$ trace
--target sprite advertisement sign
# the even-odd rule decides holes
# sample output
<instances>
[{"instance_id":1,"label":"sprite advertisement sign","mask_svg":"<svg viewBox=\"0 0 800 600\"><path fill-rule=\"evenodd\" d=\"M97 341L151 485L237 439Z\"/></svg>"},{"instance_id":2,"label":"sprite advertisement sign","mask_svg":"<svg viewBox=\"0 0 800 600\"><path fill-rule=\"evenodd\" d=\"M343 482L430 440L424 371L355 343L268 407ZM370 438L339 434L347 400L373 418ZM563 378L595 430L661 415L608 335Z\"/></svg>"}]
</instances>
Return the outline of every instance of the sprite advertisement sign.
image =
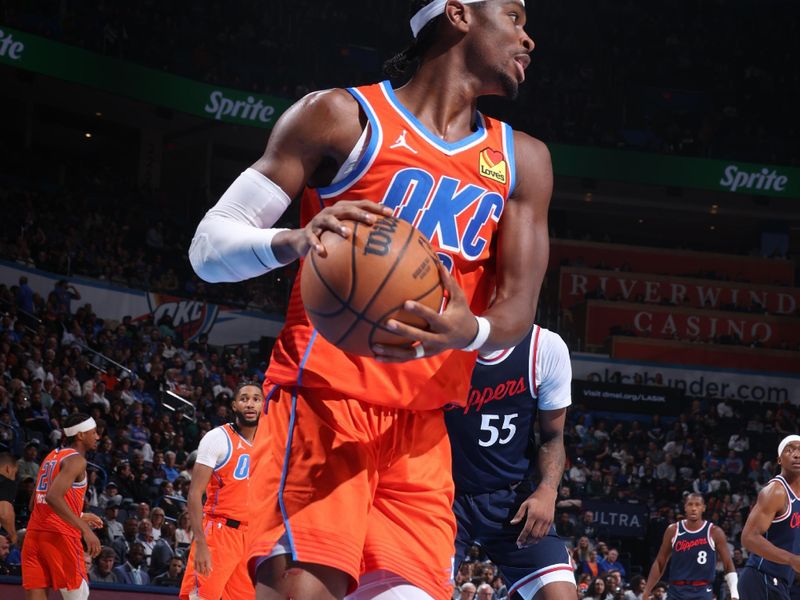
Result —
<instances>
[{"instance_id":1,"label":"sprite advertisement sign","mask_svg":"<svg viewBox=\"0 0 800 600\"><path fill-rule=\"evenodd\" d=\"M562 176L594 178L600 180L613 180L658 185L778 197L800 198L800 168L709 159L691 158L622 150L617 150L556 144L549 144L555 173Z\"/></svg>"},{"instance_id":2,"label":"sprite advertisement sign","mask_svg":"<svg viewBox=\"0 0 800 600\"><path fill-rule=\"evenodd\" d=\"M0 63L5 64L92 87L197 116L235 124L269 128L291 104L290 100L211 85L117 59L111 58L0 25ZM672 156L630 151L558 144L549 144L556 175L698 189L764 196L800 198L800 168Z\"/></svg>"},{"instance_id":3,"label":"sprite advertisement sign","mask_svg":"<svg viewBox=\"0 0 800 600\"><path fill-rule=\"evenodd\" d=\"M107 57L72 46L59 43L0 25L0 63L5 64L81 84L182 112L225 122L269 128L291 104L288 99L273 97L207 84L121 60Z\"/></svg>"}]
</instances>

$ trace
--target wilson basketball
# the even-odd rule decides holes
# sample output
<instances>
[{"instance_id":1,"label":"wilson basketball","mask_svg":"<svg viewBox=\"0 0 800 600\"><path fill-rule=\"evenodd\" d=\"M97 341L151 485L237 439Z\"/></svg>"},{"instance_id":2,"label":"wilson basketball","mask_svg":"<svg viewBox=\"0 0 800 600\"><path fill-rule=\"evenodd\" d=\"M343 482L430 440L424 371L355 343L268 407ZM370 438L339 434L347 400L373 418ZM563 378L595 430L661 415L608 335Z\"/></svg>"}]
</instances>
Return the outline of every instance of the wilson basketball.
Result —
<instances>
[{"instance_id":1,"label":"wilson basketball","mask_svg":"<svg viewBox=\"0 0 800 600\"><path fill-rule=\"evenodd\" d=\"M372 226L352 221L345 222L354 233L346 239L332 232L323 233L321 239L328 253L324 258L312 253L304 262L301 275L301 295L309 319L318 332L330 342L346 352L372 357L371 346L376 343L390 345L407 344L408 340L385 328L386 319L392 318L420 327L427 326L425 321L403 310L404 301L415 300L438 312L442 304L443 288L438 269L438 258L426 238L408 222L392 217L382 217Z\"/></svg>"}]
</instances>

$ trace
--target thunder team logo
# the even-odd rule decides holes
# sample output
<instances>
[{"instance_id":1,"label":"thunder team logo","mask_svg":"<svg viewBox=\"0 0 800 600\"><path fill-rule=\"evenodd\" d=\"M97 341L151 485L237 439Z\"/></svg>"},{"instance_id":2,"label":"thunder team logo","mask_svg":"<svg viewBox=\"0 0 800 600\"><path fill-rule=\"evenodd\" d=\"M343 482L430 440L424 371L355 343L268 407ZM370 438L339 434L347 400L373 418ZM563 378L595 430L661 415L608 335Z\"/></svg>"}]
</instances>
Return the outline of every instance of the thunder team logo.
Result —
<instances>
[{"instance_id":1,"label":"thunder team logo","mask_svg":"<svg viewBox=\"0 0 800 600\"><path fill-rule=\"evenodd\" d=\"M217 320L219 309L217 305L156 293L147 293L147 299L154 323L158 323L159 319L166 314L172 317L174 329L182 335L183 339L194 340L200 335L209 332Z\"/></svg>"},{"instance_id":2,"label":"thunder team logo","mask_svg":"<svg viewBox=\"0 0 800 600\"><path fill-rule=\"evenodd\" d=\"M479 172L481 176L494 180L502 184L507 183L507 165L503 152L487 147L480 151L479 160Z\"/></svg>"}]
</instances>

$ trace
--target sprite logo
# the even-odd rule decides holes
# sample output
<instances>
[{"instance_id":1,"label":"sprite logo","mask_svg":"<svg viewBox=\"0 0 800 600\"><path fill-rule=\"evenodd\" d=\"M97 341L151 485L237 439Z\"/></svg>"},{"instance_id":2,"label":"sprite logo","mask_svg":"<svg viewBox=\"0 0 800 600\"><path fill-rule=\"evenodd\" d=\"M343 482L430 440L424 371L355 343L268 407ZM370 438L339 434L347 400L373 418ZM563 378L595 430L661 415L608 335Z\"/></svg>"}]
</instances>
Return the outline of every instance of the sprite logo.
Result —
<instances>
[{"instance_id":1,"label":"sprite logo","mask_svg":"<svg viewBox=\"0 0 800 600\"><path fill-rule=\"evenodd\" d=\"M789 180L788 176L780 175L774 168L771 172L768 168L763 168L758 171L748 172L740 169L735 165L730 165L725 168L723 178L719 180L720 185L732 192L735 192L740 189L753 190L760 190L780 192L784 191Z\"/></svg>"},{"instance_id":2,"label":"sprite logo","mask_svg":"<svg viewBox=\"0 0 800 600\"><path fill-rule=\"evenodd\" d=\"M209 97L209 103L203 107L205 112L213 115L215 120L222 120L223 117L230 117L264 123L270 123L274 117L275 111L275 107L270 105L265 105L262 100L256 100L253 96L249 96L244 100L235 100L225 97L224 92L219 90L214 90Z\"/></svg>"},{"instance_id":3,"label":"sprite logo","mask_svg":"<svg viewBox=\"0 0 800 600\"><path fill-rule=\"evenodd\" d=\"M13 60L20 60L25 47L22 42L14 40L12 34L5 35L5 33L0 29L0 56L6 56Z\"/></svg>"}]
</instances>

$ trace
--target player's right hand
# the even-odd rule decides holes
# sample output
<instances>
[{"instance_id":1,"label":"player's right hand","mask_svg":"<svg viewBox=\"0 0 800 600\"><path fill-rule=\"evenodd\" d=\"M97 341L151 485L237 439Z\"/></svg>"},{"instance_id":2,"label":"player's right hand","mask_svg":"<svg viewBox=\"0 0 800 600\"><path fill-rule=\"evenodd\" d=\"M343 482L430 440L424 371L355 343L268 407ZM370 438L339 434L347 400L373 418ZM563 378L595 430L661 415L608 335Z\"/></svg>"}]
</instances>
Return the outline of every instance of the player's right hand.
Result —
<instances>
[{"instance_id":1,"label":"player's right hand","mask_svg":"<svg viewBox=\"0 0 800 600\"><path fill-rule=\"evenodd\" d=\"M195 568L196 572L205 577L209 576L212 569L211 554L207 543L203 542L199 542L195 544Z\"/></svg>"},{"instance_id":2,"label":"player's right hand","mask_svg":"<svg viewBox=\"0 0 800 600\"><path fill-rule=\"evenodd\" d=\"M341 221L348 220L362 222L368 225L374 224L377 218L391 216L393 210L378 203L367 200L339 201L333 205L325 208L315 215L304 228L279 233L273 240L273 251L277 259L284 262L303 257L312 250L321 256L326 256L326 251L320 239L323 232L331 231L340 235L345 238L349 237L353 232ZM288 246L293 252L293 256L284 250Z\"/></svg>"},{"instance_id":3,"label":"player's right hand","mask_svg":"<svg viewBox=\"0 0 800 600\"><path fill-rule=\"evenodd\" d=\"M790 563L789 563L791 567L796 573L800 573L800 555L792 555L792 558L790 559Z\"/></svg>"},{"instance_id":4,"label":"player's right hand","mask_svg":"<svg viewBox=\"0 0 800 600\"><path fill-rule=\"evenodd\" d=\"M98 538L91 529L86 529L83 533L83 538L86 544L87 551L93 559L100 554L101 549L101 545Z\"/></svg>"}]
</instances>

